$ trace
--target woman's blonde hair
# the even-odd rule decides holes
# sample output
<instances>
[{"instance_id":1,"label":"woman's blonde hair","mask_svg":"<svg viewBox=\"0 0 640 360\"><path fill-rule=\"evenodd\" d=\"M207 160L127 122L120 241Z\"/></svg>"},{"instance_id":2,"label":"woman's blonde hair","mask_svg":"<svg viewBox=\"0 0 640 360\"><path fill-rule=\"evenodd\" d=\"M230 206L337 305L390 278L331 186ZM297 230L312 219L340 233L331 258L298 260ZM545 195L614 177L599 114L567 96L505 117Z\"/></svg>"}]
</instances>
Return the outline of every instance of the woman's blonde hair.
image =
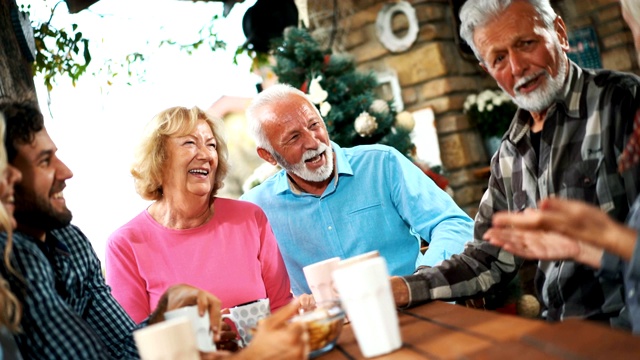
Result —
<instances>
[{"instance_id":1,"label":"woman's blonde hair","mask_svg":"<svg viewBox=\"0 0 640 360\"><path fill-rule=\"evenodd\" d=\"M166 140L171 137L188 135L197 127L198 121L203 120L209 125L216 141L216 148L218 156L218 165L216 170L214 187L211 196L215 195L219 189L223 187L223 181L229 170L228 150L223 134L223 128L222 121L212 117L199 108L172 107L157 114L147 125L141 141L136 149L134 161L130 171L134 178L136 191L145 200L158 200L162 198L162 177L165 162L167 158L166 149Z\"/></svg>"},{"instance_id":2,"label":"woman's blonde hair","mask_svg":"<svg viewBox=\"0 0 640 360\"><path fill-rule=\"evenodd\" d=\"M15 332L19 330L19 326L21 314L21 306L17 298L10 290L9 285L4 278L0 275L0 324ZM11 219L4 206L0 204L0 229L6 233L7 239L3 254L6 267L10 272L15 273L13 267L10 262L10 256L12 248L12 228ZM0 176L6 176L8 164L7 153L3 144L0 148ZM0 112L0 138L4 139L5 135L5 123L4 116ZM0 184L0 195L5 189Z\"/></svg>"}]
</instances>

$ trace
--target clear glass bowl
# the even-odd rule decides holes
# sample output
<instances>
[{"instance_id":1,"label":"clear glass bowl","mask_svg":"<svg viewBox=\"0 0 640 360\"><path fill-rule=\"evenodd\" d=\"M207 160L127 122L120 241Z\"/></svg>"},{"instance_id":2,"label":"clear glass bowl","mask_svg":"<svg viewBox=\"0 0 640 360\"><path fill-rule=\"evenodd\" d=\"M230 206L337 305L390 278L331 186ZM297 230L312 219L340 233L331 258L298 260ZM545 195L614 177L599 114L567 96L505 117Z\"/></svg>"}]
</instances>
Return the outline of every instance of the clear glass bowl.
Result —
<instances>
[{"instance_id":1,"label":"clear glass bowl","mask_svg":"<svg viewBox=\"0 0 640 360\"><path fill-rule=\"evenodd\" d=\"M292 319L292 321L302 321L306 323L309 334L310 351L309 358L313 358L333 349L343 327L345 320L345 313L339 300L317 303L315 309L309 310L301 310L300 314Z\"/></svg>"}]
</instances>

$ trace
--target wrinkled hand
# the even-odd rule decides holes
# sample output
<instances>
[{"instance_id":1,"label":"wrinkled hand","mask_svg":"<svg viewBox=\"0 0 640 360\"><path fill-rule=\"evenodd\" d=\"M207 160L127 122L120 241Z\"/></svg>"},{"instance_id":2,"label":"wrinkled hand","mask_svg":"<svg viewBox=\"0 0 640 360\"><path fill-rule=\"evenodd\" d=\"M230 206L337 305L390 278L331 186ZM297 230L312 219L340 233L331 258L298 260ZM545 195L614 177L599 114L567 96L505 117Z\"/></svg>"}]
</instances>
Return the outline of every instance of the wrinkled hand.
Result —
<instances>
[{"instance_id":1,"label":"wrinkled hand","mask_svg":"<svg viewBox=\"0 0 640 360\"><path fill-rule=\"evenodd\" d=\"M258 359L262 360L273 359L306 359L309 353L309 335L305 326L302 322L289 322L290 318L297 314L300 305L297 299L289 304L279 309L272 315L264 319L260 322L250 343L246 348L234 355L233 359Z\"/></svg>"},{"instance_id":2,"label":"wrinkled hand","mask_svg":"<svg viewBox=\"0 0 640 360\"><path fill-rule=\"evenodd\" d=\"M547 232L536 230L523 230L516 228L491 228L485 233L483 238L492 244L501 247L507 251L521 257L529 259L550 260L558 260L573 259L578 256L580 249L579 243L557 233Z\"/></svg>"},{"instance_id":3,"label":"wrinkled hand","mask_svg":"<svg viewBox=\"0 0 640 360\"><path fill-rule=\"evenodd\" d=\"M159 301L156 309L149 319L150 325L164 320L164 313L176 309L187 306L197 305L198 311L201 316L208 310L210 319L211 329L214 334L214 341L220 341L220 332L221 316L220 312L221 308L221 301L213 295L190 285L184 284L179 284L171 287L163 294Z\"/></svg>"},{"instance_id":4,"label":"wrinkled hand","mask_svg":"<svg viewBox=\"0 0 640 360\"><path fill-rule=\"evenodd\" d=\"M492 244L503 248L507 251L524 258L543 260L574 260L598 268L602 254L602 249L585 242L579 237L574 236L576 232L569 230L577 226L575 215L559 214L545 210L543 201L541 210L527 209L520 213L514 213L502 212L494 214L492 221L492 228L485 233L483 238ZM551 200L565 201L556 199L546 199Z\"/></svg>"}]
</instances>

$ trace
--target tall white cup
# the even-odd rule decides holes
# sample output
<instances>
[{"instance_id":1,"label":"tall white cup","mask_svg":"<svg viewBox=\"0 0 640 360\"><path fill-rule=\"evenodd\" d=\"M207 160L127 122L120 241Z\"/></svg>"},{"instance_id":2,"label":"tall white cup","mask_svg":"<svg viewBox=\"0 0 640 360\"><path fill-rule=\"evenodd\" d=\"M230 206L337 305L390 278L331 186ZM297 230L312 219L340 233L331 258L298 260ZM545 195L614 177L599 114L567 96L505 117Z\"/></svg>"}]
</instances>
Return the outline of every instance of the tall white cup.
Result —
<instances>
[{"instance_id":1,"label":"tall white cup","mask_svg":"<svg viewBox=\"0 0 640 360\"><path fill-rule=\"evenodd\" d=\"M191 360L200 360L200 355L196 343L195 335L191 323L188 318L184 317L168 320L142 328L133 332L133 336L141 358L143 360L172 360L176 359Z\"/></svg>"},{"instance_id":2,"label":"tall white cup","mask_svg":"<svg viewBox=\"0 0 640 360\"><path fill-rule=\"evenodd\" d=\"M337 268L339 268L346 267L361 261L376 257L379 257L380 255L378 250L375 250L361 254L342 260L338 263Z\"/></svg>"},{"instance_id":3,"label":"tall white cup","mask_svg":"<svg viewBox=\"0 0 640 360\"><path fill-rule=\"evenodd\" d=\"M388 270L385 259L378 256L343 267L334 270L333 278L342 302L350 321L362 354L368 358L389 353L399 348L402 344L396 308L391 288Z\"/></svg>"},{"instance_id":4,"label":"tall white cup","mask_svg":"<svg viewBox=\"0 0 640 360\"><path fill-rule=\"evenodd\" d=\"M338 297L335 291L332 276L331 277L333 270L337 268L337 266L340 261L340 257L336 257L305 266L303 269L304 274L315 301L319 303L337 299Z\"/></svg>"},{"instance_id":5,"label":"tall white cup","mask_svg":"<svg viewBox=\"0 0 640 360\"><path fill-rule=\"evenodd\" d=\"M213 341L213 335L210 329L210 321L208 311L202 316L199 315L197 306L193 305L194 306L188 306L165 312L164 317L168 320L179 318L187 318L191 323L196 339L196 343L199 350L205 352L212 352L216 351L216 347Z\"/></svg>"}]
</instances>

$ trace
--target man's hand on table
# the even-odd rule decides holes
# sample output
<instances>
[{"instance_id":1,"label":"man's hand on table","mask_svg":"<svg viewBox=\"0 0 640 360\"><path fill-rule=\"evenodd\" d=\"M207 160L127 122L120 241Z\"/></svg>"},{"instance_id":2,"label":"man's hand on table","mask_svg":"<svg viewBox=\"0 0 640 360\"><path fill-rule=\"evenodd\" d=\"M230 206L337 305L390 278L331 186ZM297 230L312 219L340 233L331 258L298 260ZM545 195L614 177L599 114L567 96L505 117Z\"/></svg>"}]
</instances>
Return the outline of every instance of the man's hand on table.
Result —
<instances>
[{"instance_id":1,"label":"man's hand on table","mask_svg":"<svg viewBox=\"0 0 640 360\"><path fill-rule=\"evenodd\" d=\"M394 300L397 307L403 307L408 305L410 297L409 290L405 280L398 276L394 276L390 278L392 293L393 291Z\"/></svg>"}]
</instances>

